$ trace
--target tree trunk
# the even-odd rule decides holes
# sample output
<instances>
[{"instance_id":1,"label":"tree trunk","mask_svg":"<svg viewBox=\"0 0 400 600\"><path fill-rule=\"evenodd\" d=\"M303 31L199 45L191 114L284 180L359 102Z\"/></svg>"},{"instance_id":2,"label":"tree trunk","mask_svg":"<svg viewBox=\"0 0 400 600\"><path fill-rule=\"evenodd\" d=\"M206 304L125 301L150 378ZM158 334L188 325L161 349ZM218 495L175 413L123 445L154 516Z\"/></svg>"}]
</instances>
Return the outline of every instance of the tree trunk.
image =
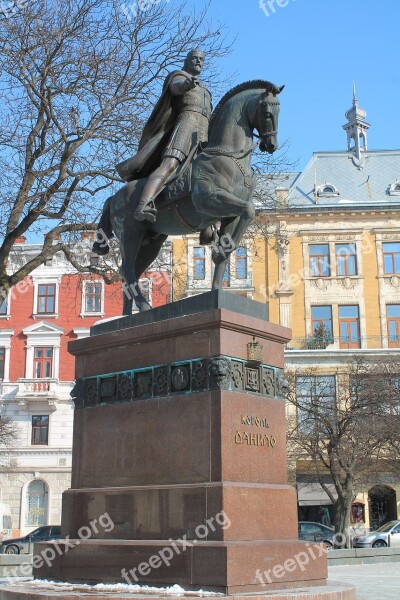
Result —
<instances>
[{"instance_id":1,"label":"tree trunk","mask_svg":"<svg viewBox=\"0 0 400 600\"><path fill-rule=\"evenodd\" d=\"M334 521L335 535L335 539L334 548L349 548L350 546L349 526L350 520L350 513L352 504L353 496L349 494L349 496L338 497L335 507L336 507L336 512Z\"/></svg>"}]
</instances>

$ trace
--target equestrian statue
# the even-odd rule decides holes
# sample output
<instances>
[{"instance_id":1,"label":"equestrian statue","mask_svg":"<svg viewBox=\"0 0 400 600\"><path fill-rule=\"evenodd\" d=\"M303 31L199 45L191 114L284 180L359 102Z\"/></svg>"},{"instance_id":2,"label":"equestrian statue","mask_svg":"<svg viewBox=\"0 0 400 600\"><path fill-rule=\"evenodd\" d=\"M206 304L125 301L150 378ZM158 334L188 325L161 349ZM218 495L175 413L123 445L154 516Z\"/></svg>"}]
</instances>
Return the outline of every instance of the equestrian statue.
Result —
<instances>
[{"instance_id":1,"label":"equestrian statue","mask_svg":"<svg viewBox=\"0 0 400 600\"><path fill-rule=\"evenodd\" d=\"M212 288L219 290L230 254L236 248L255 215L255 209L252 198L256 180L251 165L252 152L258 143L261 151L272 154L277 148L278 119L280 106L278 96L284 86L278 87L266 80L246 81L227 92L212 112L211 95L199 77L204 63L204 53L195 48L189 52L182 69L169 74L165 80L162 93L143 131L137 154L116 167L121 178L127 182L120 190L106 200L92 251L102 256L109 252L108 240L114 234L119 241L121 256L121 273L124 283L123 315L131 314L134 301L139 311L151 309L139 286L139 279L157 257L167 236L200 232L200 244L212 244L212 260L215 265ZM253 136L260 140L254 145Z\"/></svg>"}]
</instances>

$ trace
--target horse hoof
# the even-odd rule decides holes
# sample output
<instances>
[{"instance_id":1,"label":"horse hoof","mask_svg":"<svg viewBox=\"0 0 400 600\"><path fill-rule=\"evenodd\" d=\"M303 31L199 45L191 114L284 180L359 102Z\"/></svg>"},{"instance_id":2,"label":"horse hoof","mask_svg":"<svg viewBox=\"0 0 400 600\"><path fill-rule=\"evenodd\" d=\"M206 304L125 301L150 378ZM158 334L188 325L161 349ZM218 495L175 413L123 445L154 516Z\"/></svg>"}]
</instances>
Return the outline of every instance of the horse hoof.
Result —
<instances>
[{"instance_id":1,"label":"horse hoof","mask_svg":"<svg viewBox=\"0 0 400 600\"><path fill-rule=\"evenodd\" d=\"M92 248L92 252L100 256L103 256L108 254L110 250L109 246L108 244L104 244L104 242L101 243L97 241L96 240L93 244Z\"/></svg>"},{"instance_id":2,"label":"horse hoof","mask_svg":"<svg viewBox=\"0 0 400 600\"><path fill-rule=\"evenodd\" d=\"M219 246L217 246L217 248L212 250L212 259L215 265L216 264L220 264L227 260L227 256L224 250Z\"/></svg>"}]
</instances>

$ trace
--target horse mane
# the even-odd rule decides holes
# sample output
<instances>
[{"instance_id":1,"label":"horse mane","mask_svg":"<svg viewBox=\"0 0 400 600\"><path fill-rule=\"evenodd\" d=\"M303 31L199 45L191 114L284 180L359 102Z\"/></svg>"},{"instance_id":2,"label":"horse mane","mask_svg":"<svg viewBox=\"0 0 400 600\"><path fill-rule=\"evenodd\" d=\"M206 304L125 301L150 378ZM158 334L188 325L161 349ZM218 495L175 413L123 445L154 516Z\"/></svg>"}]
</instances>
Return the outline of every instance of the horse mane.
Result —
<instances>
[{"instance_id":1,"label":"horse mane","mask_svg":"<svg viewBox=\"0 0 400 600\"><path fill-rule=\"evenodd\" d=\"M220 111L227 102L234 96L243 91L254 89L260 89L264 88L267 92L271 92L277 95L280 91L278 87L272 83L266 80L250 80L243 83L239 84L226 93L218 103L213 112L211 116L209 125L210 129L213 123Z\"/></svg>"}]
</instances>

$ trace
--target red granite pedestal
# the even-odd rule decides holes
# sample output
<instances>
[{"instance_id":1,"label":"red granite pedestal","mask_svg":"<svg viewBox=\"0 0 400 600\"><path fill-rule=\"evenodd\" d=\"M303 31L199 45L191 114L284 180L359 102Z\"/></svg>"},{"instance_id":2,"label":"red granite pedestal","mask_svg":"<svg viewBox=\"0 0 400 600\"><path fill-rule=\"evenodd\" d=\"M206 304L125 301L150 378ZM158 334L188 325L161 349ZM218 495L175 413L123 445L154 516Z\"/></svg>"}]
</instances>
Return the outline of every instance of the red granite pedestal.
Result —
<instances>
[{"instance_id":1,"label":"red granite pedestal","mask_svg":"<svg viewBox=\"0 0 400 600\"><path fill-rule=\"evenodd\" d=\"M225 296L213 293L197 310L148 323L133 318L121 323L127 328L112 330L119 323L98 329L95 336L70 343L70 350L76 358L76 374L72 486L63 496L62 534L70 540L36 545L35 578L76 583L136 583L153 586L179 585L188 590L210 590L226 594L265 593L271 590L326 585L327 559L320 545L298 541L296 491L287 484L285 425L285 404L282 398L284 345L290 338L290 331L261 318L252 301L231 307ZM260 361L249 355L255 338L262 347ZM353 594L323 596L320 586L317 598L354 598ZM51 561L39 560L51 554Z\"/></svg>"}]
</instances>

